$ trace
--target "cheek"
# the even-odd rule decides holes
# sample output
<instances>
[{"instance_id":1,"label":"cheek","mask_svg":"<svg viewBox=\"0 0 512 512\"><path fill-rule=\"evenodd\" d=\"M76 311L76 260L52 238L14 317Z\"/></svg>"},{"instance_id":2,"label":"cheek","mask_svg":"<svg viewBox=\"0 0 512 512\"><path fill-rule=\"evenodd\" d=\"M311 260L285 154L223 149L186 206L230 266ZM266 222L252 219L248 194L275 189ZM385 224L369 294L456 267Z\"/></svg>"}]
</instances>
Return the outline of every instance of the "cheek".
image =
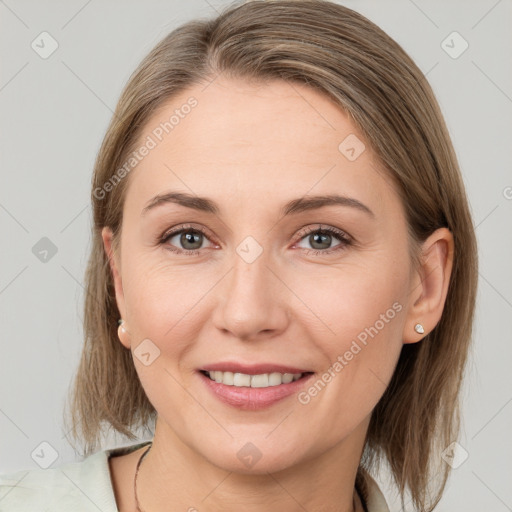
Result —
<instances>
[{"instance_id":1,"label":"cheek","mask_svg":"<svg viewBox=\"0 0 512 512\"><path fill-rule=\"evenodd\" d=\"M184 350L199 332L201 328L200 312L204 309L205 299L218 280L218 273L208 270L203 263L202 272L194 265L181 265L171 264L159 255L147 255L139 258L135 257L127 258L126 273L128 277L127 284L122 283L130 321L131 331L136 343L148 338L167 354L178 354Z\"/></svg>"},{"instance_id":2,"label":"cheek","mask_svg":"<svg viewBox=\"0 0 512 512\"><path fill-rule=\"evenodd\" d=\"M296 281L298 291L314 314L306 325L317 352L322 352L324 367L318 377L298 400L304 404L316 401L316 407L322 408L335 407L347 412L346 416L329 415L327 409L321 414L339 428L339 422L346 422L370 413L382 395L393 374L402 346L402 334L405 318L409 273L407 261L379 258L372 266L352 264L340 269L334 280L332 270L313 280L302 280L302 289Z\"/></svg>"},{"instance_id":3,"label":"cheek","mask_svg":"<svg viewBox=\"0 0 512 512\"><path fill-rule=\"evenodd\" d=\"M210 278L204 273L193 272L191 265L186 269L161 263L155 258L151 265L151 258L139 258L138 264L134 259L131 267L126 267L131 273L130 283L125 291L125 296L130 318L133 359L141 383L148 398L157 411L178 410L184 406L194 407L193 403L188 403L189 396L183 392L182 382L184 377L181 366L184 360L198 338L202 320L197 316L201 310L201 300L213 286L215 275ZM140 354L149 351L151 362L146 365ZM184 421L175 417L174 422Z\"/></svg>"},{"instance_id":4,"label":"cheek","mask_svg":"<svg viewBox=\"0 0 512 512\"><path fill-rule=\"evenodd\" d=\"M408 287L408 267L406 262L387 263L388 259L381 257L374 260L371 265L360 263L354 260L336 268L327 268L308 275L297 273L292 285L294 291L306 305L308 322L314 339L313 330L326 333L322 342L326 351L332 357L348 346L352 340L358 339L364 343L365 339L376 337L394 339L401 331Z\"/></svg>"}]
</instances>

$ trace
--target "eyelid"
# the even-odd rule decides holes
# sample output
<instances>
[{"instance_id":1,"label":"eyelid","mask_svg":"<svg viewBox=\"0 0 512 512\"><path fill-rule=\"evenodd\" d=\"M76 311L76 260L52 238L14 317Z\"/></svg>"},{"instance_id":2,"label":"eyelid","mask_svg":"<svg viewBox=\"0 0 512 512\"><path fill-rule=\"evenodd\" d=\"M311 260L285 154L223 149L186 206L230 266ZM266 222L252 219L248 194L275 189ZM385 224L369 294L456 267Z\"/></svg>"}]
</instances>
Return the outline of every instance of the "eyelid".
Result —
<instances>
[{"instance_id":1,"label":"eyelid","mask_svg":"<svg viewBox=\"0 0 512 512\"><path fill-rule=\"evenodd\" d=\"M326 255L342 249L338 246L341 245L345 247L354 243L354 238L345 231L330 225L318 223L315 225L308 225L300 229L295 236L295 242L293 242L293 247L309 234L319 232L332 235L339 239L341 243L337 246L325 250L317 249L309 249L299 248L307 253L313 252ZM195 231L201 233L211 242L218 247L222 245L215 241L215 238L209 230L203 226L193 223L186 223L172 227L167 230L158 238L157 242L163 245L171 238L185 231ZM172 249L172 251L181 254L197 254L201 249L190 250L178 248Z\"/></svg>"},{"instance_id":2,"label":"eyelid","mask_svg":"<svg viewBox=\"0 0 512 512\"><path fill-rule=\"evenodd\" d=\"M158 242L163 243L170 237L180 233L187 230L199 232L203 234L209 239L215 240L215 238L208 229L202 226L191 223L185 223L173 227L165 231L162 235L158 237ZM219 245L218 242L213 242Z\"/></svg>"},{"instance_id":3,"label":"eyelid","mask_svg":"<svg viewBox=\"0 0 512 512\"><path fill-rule=\"evenodd\" d=\"M355 242L352 236L345 232L345 231L330 225L320 224L315 225L310 225L300 230L297 236L297 241L293 244L292 248L296 248L297 244L301 243L303 239L306 239L309 234L316 233L326 234L339 240L339 244L326 249L318 249L297 247L297 250L300 250L307 255L315 254L315 257L330 257L331 255L340 253L344 251L349 247L354 245Z\"/></svg>"},{"instance_id":4,"label":"eyelid","mask_svg":"<svg viewBox=\"0 0 512 512\"><path fill-rule=\"evenodd\" d=\"M354 241L353 237L343 230L330 225L317 223L319 224L313 225L308 225L298 231L297 236L299 241L303 238L309 234L316 232L322 232L330 234L334 234L343 240L352 242Z\"/></svg>"}]
</instances>

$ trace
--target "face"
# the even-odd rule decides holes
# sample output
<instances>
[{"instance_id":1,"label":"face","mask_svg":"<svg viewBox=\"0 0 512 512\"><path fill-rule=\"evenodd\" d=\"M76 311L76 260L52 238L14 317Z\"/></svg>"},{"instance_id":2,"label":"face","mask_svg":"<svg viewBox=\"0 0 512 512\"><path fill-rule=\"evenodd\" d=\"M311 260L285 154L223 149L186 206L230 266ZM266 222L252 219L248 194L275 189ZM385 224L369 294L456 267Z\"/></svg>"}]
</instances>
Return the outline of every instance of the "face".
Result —
<instances>
[{"instance_id":1,"label":"face","mask_svg":"<svg viewBox=\"0 0 512 512\"><path fill-rule=\"evenodd\" d=\"M395 187L350 119L325 96L305 86L278 81L262 84L217 78L213 83L194 86L164 104L146 124L139 145L151 139L156 143L127 178L129 182L124 205L120 252L114 256L117 305L129 331L120 341L134 353L134 363L147 396L157 410L162 432L216 466L233 471L276 471L313 458L343 443L353 433L366 429L368 418L390 380L401 350L412 286L405 215ZM173 193L178 195L155 203L155 196ZM329 196L343 198L333 202L311 200ZM172 129L161 128L175 114ZM104 240L109 248L109 230L104 230Z\"/></svg>"}]
</instances>

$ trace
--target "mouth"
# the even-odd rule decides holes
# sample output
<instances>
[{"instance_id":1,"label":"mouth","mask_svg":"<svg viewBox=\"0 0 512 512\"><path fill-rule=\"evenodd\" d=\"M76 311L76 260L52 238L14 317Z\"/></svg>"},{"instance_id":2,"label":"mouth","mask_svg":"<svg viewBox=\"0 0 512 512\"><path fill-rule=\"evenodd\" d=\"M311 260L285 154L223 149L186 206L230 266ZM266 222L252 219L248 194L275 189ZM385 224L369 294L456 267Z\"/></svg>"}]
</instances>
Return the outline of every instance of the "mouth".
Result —
<instances>
[{"instance_id":1,"label":"mouth","mask_svg":"<svg viewBox=\"0 0 512 512\"><path fill-rule=\"evenodd\" d=\"M240 387L263 388L273 387L291 383L312 374L314 372L308 372L286 373L277 372L253 374L229 371L211 370L200 370L200 372L214 382L228 386Z\"/></svg>"},{"instance_id":2,"label":"mouth","mask_svg":"<svg viewBox=\"0 0 512 512\"><path fill-rule=\"evenodd\" d=\"M203 384L215 400L219 400L225 404L243 411L260 411L268 408L300 392L314 376L314 372L302 371L297 368L277 367L273 365L260 365L256 367L244 366L243 371L230 371L235 369L242 370L240 365L223 365L223 370L214 369L210 367L197 372ZM289 370L300 370L298 371L284 371ZM274 371L278 369L282 371ZM267 373L263 373L266 369Z\"/></svg>"},{"instance_id":3,"label":"mouth","mask_svg":"<svg viewBox=\"0 0 512 512\"><path fill-rule=\"evenodd\" d=\"M197 372L206 388L211 393L213 397L230 406L242 410L250 411L263 410L299 392L313 376L315 372L293 367L271 364L247 365L236 363L217 363L201 369Z\"/></svg>"}]
</instances>

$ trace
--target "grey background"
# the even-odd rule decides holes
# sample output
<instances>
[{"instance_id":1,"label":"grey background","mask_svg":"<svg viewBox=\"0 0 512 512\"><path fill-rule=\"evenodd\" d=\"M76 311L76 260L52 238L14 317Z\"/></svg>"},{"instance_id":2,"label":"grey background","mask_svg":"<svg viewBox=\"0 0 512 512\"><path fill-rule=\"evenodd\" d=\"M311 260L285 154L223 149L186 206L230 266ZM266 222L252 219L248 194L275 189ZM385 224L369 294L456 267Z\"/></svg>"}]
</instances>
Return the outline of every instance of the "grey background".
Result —
<instances>
[{"instance_id":1,"label":"grey background","mask_svg":"<svg viewBox=\"0 0 512 512\"><path fill-rule=\"evenodd\" d=\"M1 339L0 369L0 472L38 467L30 454L47 441L59 454L52 466L78 459L65 438L61 418L64 399L78 361L82 340L83 276L89 248L90 221L89 188L94 159L122 87L143 56L172 29L191 18L212 16L225 2L205 1L122 1L76 0L64 2L0 0L1 75L0 80L2 183L0 190L1 251L0 282ZM366 15L396 39L427 74L443 110L459 158L477 228L480 260L480 276L474 344L463 395L463 435L460 442L470 457L453 472L438 511L512 511L512 442L511 330L512 296L512 173L511 169L512 59L512 2L508 0L451 1L431 0L348 0L340 2ZM42 31L48 31L60 46L51 56L43 60L30 46ZM469 43L469 48L456 59L446 54L441 42L455 30ZM42 237L48 237L58 250L45 264L32 251ZM384 473L379 481L393 512L401 509ZM112 439L108 448L123 443L124 439ZM460 40L449 45L460 49Z\"/></svg>"}]
</instances>

